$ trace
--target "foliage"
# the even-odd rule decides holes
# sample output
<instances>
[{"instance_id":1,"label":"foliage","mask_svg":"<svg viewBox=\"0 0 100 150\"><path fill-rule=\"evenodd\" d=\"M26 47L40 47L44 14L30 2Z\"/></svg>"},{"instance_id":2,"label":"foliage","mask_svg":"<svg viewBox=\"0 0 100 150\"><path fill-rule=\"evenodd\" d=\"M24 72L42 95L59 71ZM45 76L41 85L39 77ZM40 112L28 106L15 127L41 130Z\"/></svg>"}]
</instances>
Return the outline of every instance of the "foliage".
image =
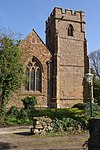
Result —
<instances>
[{"instance_id":1,"label":"foliage","mask_svg":"<svg viewBox=\"0 0 100 150\"><path fill-rule=\"evenodd\" d=\"M0 115L0 126L4 126L5 124L5 116L1 114Z\"/></svg>"},{"instance_id":2,"label":"foliage","mask_svg":"<svg viewBox=\"0 0 100 150\"><path fill-rule=\"evenodd\" d=\"M32 120L31 122L28 118L23 119L15 116L9 115L11 114L7 115L7 113L4 119L4 125L16 125L21 124L19 125L26 124L24 125L32 124Z\"/></svg>"},{"instance_id":3,"label":"foliage","mask_svg":"<svg viewBox=\"0 0 100 150\"><path fill-rule=\"evenodd\" d=\"M54 120L55 118L59 120L62 120L62 118L70 118L77 121L77 122L81 122L80 123L84 129L88 127L88 125L89 113L85 114L85 111L84 110L80 110L76 108L65 108L63 109L51 109L39 110L35 110L35 114L34 112L33 116L47 116Z\"/></svg>"},{"instance_id":4,"label":"foliage","mask_svg":"<svg viewBox=\"0 0 100 150\"><path fill-rule=\"evenodd\" d=\"M53 125L54 123L53 129L54 127L54 131L58 131L56 132L61 131L59 132L63 131L67 131L71 130L72 131L73 130L80 125L81 124L75 120L71 118L62 118L62 120L60 120L56 118L56 120L55 118ZM81 127L82 126L80 126L80 127ZM77 129L78 129L79 128L77 128Z\"/></svg>"},{"instance_id":5,"label":"foliage","mask_svg":"<svg viewBox=\"0 0 100 150\"><path fill-rule=\"evenodd\" d=\"M22 109L20 112L19 117L18 118L22 120L23 120L23 122L27 124L27 121L29 125L30 124L33 122L33 115L34 111L27 109Z\"/></svg>"},{"instance_id":6,"label":"foliage","mask_svg":"<svg viewBox=\"0 0 100 150\"><path fill-rule=\"evenodd\" d=\"M77 108L81 110L88 110L89 108L89 103L79 103L75 104L72 108Z\"/></svg>"},{"instance_id":7,"label":"foliage","mask_svg":"<svg viewBox=\"0 0 100 150\"><path fill-rule=\"evenodd\" d=\"M4 126L5 125L15 125L20 124L21 125L26 124L24 125L32 124L32 118L29 118L28 112L27 112L23 110L19 111L19 110L12 107L12 109L10 109L10 111L4 115L0 116L0 125Z\"/></svg>"},{"instance_id":8,"label":"foliage","mask_svg":"<svg viewBox=\"0 0 100 150\"><path fill-rule=\"evenodd\" d=\"M94 70L92 68L91 71L93 75L94 73L93 80L93 92L94 102L95 102L99 104L100 104L100 78L96 75Z\"/></svg>"},{"instance_id":9,"label":"foliage","mask_svg":"<svg viewBox=\"0 0 100 150\"><path fill-rule=\"evenodd\" d=\"M17 107L13 106L12 106L8 112L8 114L10 114L12 116L17 116L15 117L19 116L20 112L20 111Z\"/></svg>"},{"instance_id":10,"label":"foliage","mask_svg":"<svg viewBox=\"0 0 100 150\"><path fill-rule=\"evenodd\" d=\"M18 117L24 120L30 119L28 120L32 121L33 115L35 111L35 106L37 103L36 99L33 95L32 97L26 97L22 100L23 102L24 107L20 112L20 116Z\"/></svg>"},{"instance_id":11,"label":"foliage","mask_svg":"<svg viewBox=\"0 0 100 150\"><path fill-rule=\"evenodd\" d=\"M36 98L33 96L31 97L26 97L22 100L23 102L24 108L27 109L31 109L29 110L35 109L35 105L37 104Z\"/></svg>"},{"instance_id":12,"label":"foliage","mask_svg":"<svg viewBox=\"0 0 100 150\"><path fill-rule=\"evenodd\" d=\"M5 116L0 116L0 125L8 125L25 124L32 124L33 118L34 117L47 116L53 120L54 120L54 130L57 131L66 131L71 130L71 131L75 129L76 131L79 128L84 129L88 129L88 122L90 118L90 115L89 104L85 104L86 108L83 107L83 109L73 108L55 109L46 109L38 110L34 109L34 111L30 111L30 109L26 109L24 108L19 111L19 108L17 111L17 108L13 106ZM94 106L93 116L97 118L100 118L100 106L94 104L95 108ZM76 107L79 106L77 103Z\"/></svg>"},{"instance_id":13,"label":"foliage","mask_svg":"<svg viewBox=\"0 0 100 150\"><path fill-rule=\"evenodd\" d=\"M88 103L78 103L74 105L73 108L77 108L81 110L91 111L90 110L90 104ZM93 111L100 111L100 106L94 103L92 104L93 108Z\"/></svg>"},{"instance_id":14,"label":"foliage","mask_svg":"<svg viewBox=\"0 0 100 150\"><path fill-rule=\"evenodd\" d=\"M21 85L23 72L23 68L20 62L20 52L18 46L19 42L17 40L16 42L8 37L6 36L2 36L4 37L0 38L0 90L2 101L1 105L2 113L6 113L6 106L9 99L9 97L13 91L14 91L20 87Z\"/></svg>"},{"instance_id":15,"label":"foliage","mask_svg":"<svg viewBox=\"0 0 100 150\"><path fill-rule=\"evenodd\" d=\"M96 103L100 104L100 79L98 79L94 78L93 83L93 90L94 98Z\"/></svg>"},{"instance_id":16,"label":"foliage","mask_svg":"<svg viewBox=\"0 0 100 150\"><path fill-rule=\"evenodd\" d=\"M36 98L34 97L26 97L23 99L24 107L24 108L20 110L16 107L14 106L11 107L9 111L5 114L1 116L0 117L1 117L0 120L0 125L14 125L21 124L25 124L29 125L27 124L32 124L33 120L33 115L35 111Z\"/></svg>"},{"instance_id":17,"label":"foliage","mask_svg":"<svg viewBox=\"0 0 100 150\"><path fill-rule=\"evenodd\" d=\"M49 109L37 110L35 110L34 116L47 116L53 119L55 118L62 119L62 115L64 117L69 117L70 115L70 117L76 114L78 114L82 115L83 113L83 111L76 108L63 108L59 109L55 108L53 109L49 108L51 109L47 108Z\"/></svg>"}]
</instances>

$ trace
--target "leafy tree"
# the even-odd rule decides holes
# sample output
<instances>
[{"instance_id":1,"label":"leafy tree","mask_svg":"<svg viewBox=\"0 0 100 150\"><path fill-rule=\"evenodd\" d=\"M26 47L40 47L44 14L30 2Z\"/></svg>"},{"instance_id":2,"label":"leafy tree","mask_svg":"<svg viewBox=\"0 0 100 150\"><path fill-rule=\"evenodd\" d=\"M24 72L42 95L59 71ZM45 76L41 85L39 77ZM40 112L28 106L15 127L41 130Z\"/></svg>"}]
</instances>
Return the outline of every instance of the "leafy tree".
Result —
<instances>
[{"instance_id":1,"label":"leafy tree","mask_svg":"<svg viewBox=\"0 0 100 150\"><path fill-rule=\"evenodd\" d=\"M20 51L18 47L19 43L19 41L18 40L14 40L7 36L1 36L0 39L0 91L1 97L0 95L1 99L1 109L2 113L6 113L6 106L8 102L10 96L12 92L19 88L21 85L22 78L23 72L23 68L20 62Z\"/></svg>"}]
</instances>

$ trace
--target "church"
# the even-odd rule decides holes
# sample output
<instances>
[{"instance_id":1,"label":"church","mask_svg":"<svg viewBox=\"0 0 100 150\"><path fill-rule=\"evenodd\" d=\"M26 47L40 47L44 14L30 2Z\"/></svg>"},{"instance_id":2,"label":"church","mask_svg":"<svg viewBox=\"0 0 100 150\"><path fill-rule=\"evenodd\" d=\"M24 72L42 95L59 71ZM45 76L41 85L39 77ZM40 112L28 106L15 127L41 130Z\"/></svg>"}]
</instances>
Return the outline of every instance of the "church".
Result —
<instances>
[{"instance_id":1,"label":"church","mask_svg":"<svg viewBox=\"0 0 100 150\"><path fill-rule=\"evenodd\" d=\"M89 61L87 53L87 41L85 35L85 17L84 12L80 11L73 11L69 9L62 10L62 8L55 7L54 9L48 18L46 22L46 44L44 44L40 37L33 29L31 33L22 41L19 47L21 51L22 55L22 63L23 61L25 75L28 79L26 83L22 86L20 90L12 95L8 104L8 107L14 105L18 107L22 107L22 99L27 96L35 96L37 100L37 107L42 108L65 108L70 107L77 103L87 102L88 96L87 84L84 78L85 75L88 71L89 65Z\"/></svg>"}]
</instances>

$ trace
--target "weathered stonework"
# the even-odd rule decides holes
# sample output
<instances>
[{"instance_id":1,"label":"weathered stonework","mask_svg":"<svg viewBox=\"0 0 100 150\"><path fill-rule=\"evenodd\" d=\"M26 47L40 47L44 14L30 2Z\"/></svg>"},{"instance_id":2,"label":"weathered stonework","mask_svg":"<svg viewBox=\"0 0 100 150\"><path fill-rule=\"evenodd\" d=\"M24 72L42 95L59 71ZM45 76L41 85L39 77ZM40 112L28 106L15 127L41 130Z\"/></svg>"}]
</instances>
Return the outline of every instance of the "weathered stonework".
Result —
<instances>
[{"instance_id":1,"label":"weathered stonework","mask_svg":"<svg viewBox=\"0 0 100 150\"><path fill-rule=\"evenodd\" d=\"M52 101L51 105L61 108L62 107L69 107L76 103L81 102L82 102L87 99L88 99L88 95L85 90L87 90L84 79L85 73L87 73L88 69L88 64L87 49L85 35L85 24L84 13L80 11L76 11L73 14L71 10L65 10L65 12L63 12L61 8L55 8L48 19L46 23L46 42L51 52L53 57L52 58L53 63L52 68L53 69L51 78L52 84L51 86L53 90L52 96L51 97ZM68 28L70 24L73 26L73 36L69 36L68 33ZM50 35L50 31L51 33L51 38Z\"/></svg>"},{"instance_id":2,"label":"weathered stonework","mask_svg":"<svg viewBox=\"0 0 100 150\"><path fill-rule=\"evenodd\" d=\"M33 120L33 128L31 128L31 133L37 135L44 135L48 132L53 130L53 121L49 118L45 116L41 117L34 117Z\"/></svg>"},{"instance_id":3,"label":"weathered stonework","mask_svg":"<svg viewBox=\"0 0 100 150\"><path fill-rule=\"evenodd\" d=\"M54 9L50 16L46 22L46 45L45 45L34 30L21 42L20 47L22 58L22 62L25 69L27 65L32 59L32 57L34 57L41 63L42 69L42 88L41 92L37 91L38 92L28 91L26 92L24 87L23 84L21 88L15 95L15 92L12 96L7 107L9 108L11 105L15 105L18 107L22 107L22 103L21 99L25 97L26 96L31 96L33 95L37 97L37 107L46 107L44 108L51 107L56 107L61 108L66 107L70 107L76 103L81 102L87 101L88 99L88 95L87 84L84 79L84 77L88 70L88 65L87 46L87 42L85 36L85 23L84 12L80 11L76 11L72 14L72 10L65 10L65 12L63 12L61 8L54 8ZM69 36L68 33L68 28L70 24L73 26L73 36Z\"/></svg>"},{"instance_id":4,"label":"weathered stonework","mask_svg":"<svg viewBox=\"0 0 100 150\"><path fill-rule=\"evenodd\" d=\"M33 56L37 58L41 64L42 68L43 68L42 75L42 90L41 92L37 91L36 92L32 91L25 91L25 87L22 85L21 89L16 94L14 93L10 99L10 100L7 107L13 106L14 105L18 107L22 107L22 102L21 100L26 96L36 96L37 98L37 107L41 108L42 107L47 108L48 104L48 78L47 80L48 76L47 77L48 73L48 67L47 62L50 60L51 56L50 52L48 50L42 41L39 37L34 30L22 41L22 43L20 45L21 54L22 56L22 61L21 59L23 66L24 64L24 68L26 68L27 64L32 61Z\"/></svg>"},{"instance_id":5,"label":"weathered stonework","mask_svg":"<svg viewBox=\"0 0 100 150\"><path fill-rule=\"evenodd\" d=\"M47 132L59 132L57 131L61 132L64 132L65 130L63 124L60 124L60 127L57 126L59 125L55 123L56 121L56 119L52 119L46 116L42 116L40 117L34 117L33 120L33 127L31 129L31 134L38 135L45 135L49 133ZM78 133L82 132L82 127L78 122L76 125L75 123L73 127L73 125L67 126L67 130L68 130L74 133L76 133L80 132ZM60 121L62 120L57 119Z\"/></svg>"}]
</instances>

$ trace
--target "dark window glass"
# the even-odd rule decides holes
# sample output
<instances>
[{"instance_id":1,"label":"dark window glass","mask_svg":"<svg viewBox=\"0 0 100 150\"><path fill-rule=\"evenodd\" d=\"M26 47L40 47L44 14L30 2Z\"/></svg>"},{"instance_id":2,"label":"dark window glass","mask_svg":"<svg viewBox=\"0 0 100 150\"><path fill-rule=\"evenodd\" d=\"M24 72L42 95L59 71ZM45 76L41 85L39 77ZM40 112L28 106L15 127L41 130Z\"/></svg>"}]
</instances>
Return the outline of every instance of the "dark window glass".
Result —
<instances>
[{"instance_id":1,"label":"dark window glass","mask_svg":"<svg viewBox=\"0 0 100 150\"><path fill-rule=\"evenodd\" d=\"M41 73L40 69L37 69L36 74L36 91L41 91Z\"/></svg>"},{"instance_id":2,"label":"dark window glass","mask_svg":"<svg viewBox=\"0 0 100 150\"><path fill-rule=\"evenodd\" d=\"M31 91L35 91L35 71L32 67L30 79L30 89Z\"/></svg>"},{"instance_id":3,"label":"dark window glass","mask_svg":"<svg viewBox=\"0 0 100 150\"><path fill-rule=\"evenodd\" d=\"M73 26L70 24L68 28L68 36L73 36Z\"/></svg>"}]
</instances>

